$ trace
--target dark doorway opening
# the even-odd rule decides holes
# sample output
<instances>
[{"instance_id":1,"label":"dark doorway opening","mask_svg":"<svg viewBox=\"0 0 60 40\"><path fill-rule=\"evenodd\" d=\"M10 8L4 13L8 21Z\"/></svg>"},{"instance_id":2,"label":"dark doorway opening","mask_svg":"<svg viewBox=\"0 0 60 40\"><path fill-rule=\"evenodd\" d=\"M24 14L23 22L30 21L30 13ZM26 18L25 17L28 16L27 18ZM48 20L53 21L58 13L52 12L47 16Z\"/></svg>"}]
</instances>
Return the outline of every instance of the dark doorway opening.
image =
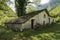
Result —
<instances>
[{"instance_id":1,"label":"dark doorway opening","mask_svg":"<svg viewBox=\"0 0 60 40\"><path fill-rule=\"evenodd\" d=\"M31 22L31 27L33 30L34 26L34 20L36 19L32 19Z\"/></svg>"}]
</instances>

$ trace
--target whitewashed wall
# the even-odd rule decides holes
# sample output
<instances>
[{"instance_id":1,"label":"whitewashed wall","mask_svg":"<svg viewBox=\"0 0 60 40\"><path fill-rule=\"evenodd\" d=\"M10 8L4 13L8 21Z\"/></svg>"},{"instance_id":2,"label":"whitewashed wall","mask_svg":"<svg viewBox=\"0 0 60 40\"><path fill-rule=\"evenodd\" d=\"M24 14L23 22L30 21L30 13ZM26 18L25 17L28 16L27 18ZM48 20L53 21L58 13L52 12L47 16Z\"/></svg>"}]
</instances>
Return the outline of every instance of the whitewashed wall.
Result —
<instances>
[{"instance_id":1,"label":"whitewashed wall","mask_svg":"<svg viewBox=\"0 0 60 40\"><path fill-rule=\"evenodd\" d=\"M31 20L34 19L36 20L34 20L34 24L35 26L37 22L38 23L42 25L43 25L43 21L45 21L45 24L49 23L49 17L50 19L50 25L52 23L53 19L48 16L44 10L43 12L42 12L37 15L33 17L29 20L23 24L22 25L22 29L26 28L25 29L31 28ZM44 15L45 13L46 17L44 19Z\"/></svg>"}]
</instances>

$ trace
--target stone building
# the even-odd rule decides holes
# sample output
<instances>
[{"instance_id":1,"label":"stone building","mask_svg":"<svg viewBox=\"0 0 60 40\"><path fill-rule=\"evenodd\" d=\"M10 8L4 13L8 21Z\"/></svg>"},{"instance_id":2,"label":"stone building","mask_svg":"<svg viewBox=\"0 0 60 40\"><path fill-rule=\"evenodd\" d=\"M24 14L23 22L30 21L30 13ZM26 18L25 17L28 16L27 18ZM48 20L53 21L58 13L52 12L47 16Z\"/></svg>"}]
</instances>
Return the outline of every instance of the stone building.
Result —
<instances>
[{"instance_id":1,"label":"stone building","mask_svg":"<svg viewBox=\"0 0 60 40\"><path fill-rule=\"evenodd\" d=\"M48 13L47 9L42 9L44 10L40 10L29 13L16 19L6 23L5 22L6 28L9 28L17 31L20 30L18 31L23 31L23 29L27 29L34 28L36 24L45 25L48 23L51 24L53 22L54 22L52 17L50 17L49 12ZM40 27L40 26L39 25L39 27Z\"/></svg>"}]
</instances>

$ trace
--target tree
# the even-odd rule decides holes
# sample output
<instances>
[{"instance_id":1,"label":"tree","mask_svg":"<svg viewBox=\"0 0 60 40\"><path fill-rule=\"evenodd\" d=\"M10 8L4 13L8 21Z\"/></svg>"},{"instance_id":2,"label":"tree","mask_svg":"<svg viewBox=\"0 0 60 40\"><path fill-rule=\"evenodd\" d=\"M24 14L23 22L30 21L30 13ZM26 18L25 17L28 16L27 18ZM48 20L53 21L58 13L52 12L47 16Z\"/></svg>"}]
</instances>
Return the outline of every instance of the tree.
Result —
<instances>
[{"instance_id":1,"label":"tree","mask_svg":"<svg viewBox=\"0 0 60 40\"><path fill-rule=\"evenodd\" d=\"M15 13L11 10L12 9L8 7L6 3L7 0L0 0L0 24L1 26L5 24L4 23L14 19L18 16L15 15L17 14Z\"/></svg>"},{"instance_id":2,"label":"tree","mask_svg":"<svg viewBox=\"0 0 60 40\"><path fill-rule=\"evenodd\" d=\"M15 1L16 7L16 9L18 17L22 16L26 14L26 10L27 0L17 0Z\"/></svg>"},{"instance_id":3,"label":"tree","mask_svg":"<svg viewBox=\"0 0 60 40\"><path fill-rule=\"evenodd\" d=\"M15 0L16 8L16 10L18 17L22 16L26 14L26 8L27 4L31 3L28 1L30 0ZM38 0L33 0L33 4L38 5L36 6L41 5L39 3L41 2ZM31 8L32 9L29 8L30 11L29 12L34 10L34 7L33 9ZM31 6L30 5L30 7L31 7Z\"/></svg>"},{"instance_id":4,"label":"tree","mask_svg":"<svg viewBox=\"0 0 60 40\"><path fill-rule=\"evenodd\" d=\"M35 9L33 5L32 4L28 4L26 10L26 14L31 12L35 11Z\"/></svg>"},{"instance_id":5,"label":"tree","mask_svg":"<svg viewBox=\"0 0 60 40\"><path fill-rule=\"evenodd\" d=\"M5 2L8 0L0 0L0 10L6 9L5 8Z\"/></svg>"}]
</instances>

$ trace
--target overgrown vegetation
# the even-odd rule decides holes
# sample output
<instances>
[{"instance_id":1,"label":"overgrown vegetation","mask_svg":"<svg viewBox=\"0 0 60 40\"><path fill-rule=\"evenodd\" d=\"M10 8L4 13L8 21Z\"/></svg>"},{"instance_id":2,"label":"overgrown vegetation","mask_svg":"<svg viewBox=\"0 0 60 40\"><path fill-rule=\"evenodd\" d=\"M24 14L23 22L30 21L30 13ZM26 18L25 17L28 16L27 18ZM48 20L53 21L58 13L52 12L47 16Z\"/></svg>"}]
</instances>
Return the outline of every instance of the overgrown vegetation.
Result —
<instances>
[{"instance_id":1,"label":"overgrown vegetation","mask_svg":"<svg viewBox=\"0 0 60 40\"><path fill-rule=\"evenodd\" d=\"M60 40L60 22L59 24L55 24L52 26L45 28L44 28L40 30L35 30L29 29L31 30L27 29L29 30L25 30L22 32L15 32L11 30L3 28L4 27L0 27L0 40Z\"/></svg>"},{"instance_id":2,"label":"overgrown vegetation","mask_svg":"<svg viewBox=\"0 0 60 40\"><path fill-rule=\"evenodd\" d=\"M52 26L51 24L50 27L43 28L40 30L41 29L37 30L32 29L34 30L30 29L25 30L22 32L15 32L9 29L4 28L4 26L3 26L5 22L7 22L13 19L17 18L17 14L15 13L4 3L5 1L1 3L1 0L0 1L0 40L60 40L60 23L57 23ZM55 16L55 20L59 22L60 22L60 6L57 7L49 13L52 13L50 14L51 16Z\"/></svg>"},{"instance_id":3,"label":"overgrown vegetation","mask_svg":"<svg viewBox=\"0 0 60 40\"><path fill-rule=\"evenodd\" d=\"M4 0L0 0L0 24L1 26L5 24L4 23L9 21L15 18L17 18L17 14L12 11L11 8L10 8L5 4L6 0L2 1Z\"/></svg>"},{"instance_id":4,"label":"overgrown vegetation","mask_svg":"<svg viewBox=\"0 0 60 40\"><path fill-rule=\"evenodd\" d=\"M51 11L50 10L50 14L53 18L54 16L54 18L56 22L60 22L60 6L59 4L56 8Z\"/></svg>"},{"instance_id":5,"label":"overgrown vegetation","mask_svg":"<svg viewBox=\"0 0 60 40\"><path fill-rule=\"evenodd\" d=\"M26 9L27 1L29 0L17 0L15 1L16 7L16 9L18 17L22 16L26 14Z\"/></svg>"}]
</instances>

